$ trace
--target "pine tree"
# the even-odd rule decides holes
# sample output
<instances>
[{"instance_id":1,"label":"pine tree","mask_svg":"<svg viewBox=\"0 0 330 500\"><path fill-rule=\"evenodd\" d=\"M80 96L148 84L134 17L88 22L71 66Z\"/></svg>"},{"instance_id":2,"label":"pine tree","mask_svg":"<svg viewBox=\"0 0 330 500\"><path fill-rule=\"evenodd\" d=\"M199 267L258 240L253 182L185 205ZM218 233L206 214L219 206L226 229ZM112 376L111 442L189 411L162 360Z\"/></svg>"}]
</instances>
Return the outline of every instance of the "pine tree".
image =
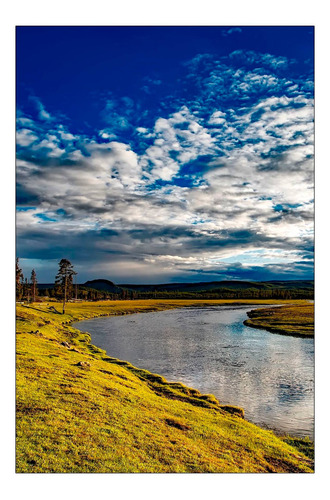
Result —
<instances>
[{"instance_id":1,"label":"pine tree","mask_svg":"<svg viewBox=\"0 0 330 500\"><path fill-rule=\"evenodd\" d=\"M25 278L23 286L23 296L27 301L29 304L30 300L30 283L29 283L27 278Z\"/></svg>"},{"instance_id":2,"label":"pine tree","mask_svg":"<svg viewBox=\"0 0 330 500\"><path fill-rule=\"evenodd\" d=\"M37 294L38 296L37 278L36 273L34 269L32 269L30 282L31 282L32 300L32 302L35 302L36 298Z\"/></svg>"},{"instance_id":3,"label":"pine tree","mask_svg":"<svg viewBox=\"0 0 330 500\"><path fill-rule=\"evenodd\" d=\"M62 297L63 301L63 314L65 314L65 307L67 300L71 297L72 293L73 285L73 276L77 273L73 270L73 266L70 261L66 259L62 259L59 263L59 270L56 276L55 281L55 285L56 293Z\"/></svg>"},{"instance_id":4,"label":"pine tree","mask_svg":"<svg viewBox=\"0 0 330 500\"><path fill-rule=\"evenodd\" d=\"M23 286L24 278L22 270L19 266L19 258L17 258L16 261L16 299L19 300L21 299L23 291Z\"/></svg>"}]
</instances>

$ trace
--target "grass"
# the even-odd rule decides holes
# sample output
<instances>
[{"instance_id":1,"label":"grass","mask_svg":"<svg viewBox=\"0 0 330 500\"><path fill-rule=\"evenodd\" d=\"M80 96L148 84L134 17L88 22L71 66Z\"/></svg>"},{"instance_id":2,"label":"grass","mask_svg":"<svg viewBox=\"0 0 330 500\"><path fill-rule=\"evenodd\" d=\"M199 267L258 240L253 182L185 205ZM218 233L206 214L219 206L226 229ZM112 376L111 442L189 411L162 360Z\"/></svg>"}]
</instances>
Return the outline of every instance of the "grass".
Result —
<instances>
[{"instance_id":1,"label":"grass","mask_svg":"<svg viewBox=\"0 0 330 500\"><path fill-rule=\"evenodd\" d=\"M288 444L292 445L305 454L305 456L306 456L312 460L314 460L314 444L308 437L301 439L288 436L282 439Z\"/></svg>"},{"instance_id":2,"label":"grass","mask_svg":"<svg viewBox=\"0 0 330 500\"><path fill-rule=\"evenodd\" d=\"M264 329L272 333L278 333L288 335L303 337L314 337L314 304L310 303L304 303L300 304L295 303L280 307L276 307L253 310L248 313L249 319L244 322L245 325L256 328Z\"/></svg>"},{"instance_id":3,"label":"grass","mask_svg":"<svg viewBox=\"0 0 330 500\"><path fill-rule=\"evenodd\" d=\"M204 472L313 472L313 466L309 451L300 445L302 440L284 441L270 431L264 430L244 420L242 408L221 405L213 395L203 395L198 391L178 383L169 383L163 377L135 367L129 363L111 357L104 351L92 345L90 335L73 328L71 322L97 316L161 310L169 308L209 304L237 303L238 301L158 301L146 300L68 304L65 316L48 309L51 304L60 311L60 304L39 303L32 306L17 305L16 378L17 411L16 470L20 473L60 473L176 472L181 473ZM253 303L253 301L239 301L241 303Z\"/></svg>"}]
</instances>

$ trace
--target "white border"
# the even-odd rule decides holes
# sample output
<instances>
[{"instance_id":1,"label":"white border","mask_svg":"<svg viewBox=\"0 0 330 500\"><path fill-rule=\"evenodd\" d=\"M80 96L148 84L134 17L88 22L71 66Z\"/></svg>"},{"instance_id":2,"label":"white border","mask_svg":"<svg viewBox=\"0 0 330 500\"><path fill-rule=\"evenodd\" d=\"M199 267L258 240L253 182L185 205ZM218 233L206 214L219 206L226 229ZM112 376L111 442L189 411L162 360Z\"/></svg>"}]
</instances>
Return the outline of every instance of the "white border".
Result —
<instances>
[{"instance_id":1,"label":"white border","mask_svg":"<svg viewBox=\"0 0 330 500\"><path fill-rule=\"evenodd\" d=\"M2 235L1 253L3 266L1 278L1 302L3 314L6 318L2 326L2 359L1 363L3 390L1 429L3 437L1 456L2 490L13 498L20 495L26 500L72 498L87 499L110 495L122 498L187 498L191 499L209 496L251 499L305 498L322 497L327 490L326 483L328 464L328 443L327 433L329 410L326 405L328 386L324 371L329 364L329 335L325 315L328 311L327 281L329 240L328 219L329 210L327 173L329 161L327 157L329 106L328 85L329 79L327 49L330 45L326 2L316 6L306 1L278 0L274 2L237 0L229 5L219 1L205 0L201 2L171 0L159 2L149 0L110 2L112 0L88 2L61 0L50 4L40 0L24 1L13 0L2 14L0 41L2 53L1 112L1 148L5 150L2 167L1 199ZM217 25L221 26L258 25L315 25L316 29L316 256L316 372L317 381L316 402L316 474L310 475L224 474L170 474L166 475L150 474L101 474L54 475L50 474L14 475L14 378L13 355L15 345L13 340L14 324L14 218L13 201L15 197L14 184L14 132L15 44L15 25Z\"/></svg>"}]
</instances>

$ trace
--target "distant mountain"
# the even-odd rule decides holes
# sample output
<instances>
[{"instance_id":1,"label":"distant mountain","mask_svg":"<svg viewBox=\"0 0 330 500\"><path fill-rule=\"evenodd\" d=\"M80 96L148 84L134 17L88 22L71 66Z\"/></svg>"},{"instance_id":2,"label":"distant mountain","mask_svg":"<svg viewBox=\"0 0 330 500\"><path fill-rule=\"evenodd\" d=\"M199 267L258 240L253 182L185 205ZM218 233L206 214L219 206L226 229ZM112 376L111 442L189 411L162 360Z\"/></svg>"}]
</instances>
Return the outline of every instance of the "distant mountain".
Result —
<instances>
[{"instance_id":1,"label":"distant mountain","mask_svg":"<svg viewBox=\"0 0 330 500\"><path fill-rule=\"evenodd\" d=\"M119 290L119 291L122 290L111 281L104 279L95 279L82 284L82 283L78 284L79 287L86 288L91 288L95 290L107 291L115 293ZM38 283L38 288L41 290L54 288L54 283Z\"/></svg>"},{"instance_id":2,"label":"distant mountain","mask_svg":"<svg viewBox=\"0 0 330 500\"><path fill-rule=\"evenodd\" d=\"M127 299L132 298L234 298L285 298L289 299L300 298L305 298L312 299L314 295L314 280L276 280L260 282L252 281L220 281L189 283L142 284L123 284L117 285L111 281L106 279L94 279L78 285L78 298L83 298L90 297L97 298L99 294L109 294L110 297ZM54 289L54 284L38 284L39 290Z\"/></svg>"},{"instance_id":3,"label":"distant mountain","mask_svg":"<svg viewBox=\"0 0 330 500\"><path fill-rule=\"evenodd\" d=\"M104 279L97 279L93 280L90 280L79 286L87 287L85 288L91 288L95 290L103 291L113 293L117 293L121 291L121 288L115 285L112 281Z\"/></svg>"},{"instance_id":4,"label":"distant mountain","mask_svg":"<svg viewBox=\"0 0 330 500\"><path fill-rule=\"evenodd\" d=\"M171 291L195 292L226 289L227 290L242 290L246 289L267 290L281 289L282 290L291 290L295 289L300 290L314 290L314 281L310 280L300 280L280 281L274 280L272 281L259 282L249 281L220 281L191 283L173 283L149 285L121 284L119 286L126 289L143 292L164 291L170 292Z\"/></svg>"},{"instance_id":5,"label":"distant mountain","mask_svg":"<svg viewBox=\"0 0 330 500\"><path fill-rule=\"evenodd\" d=\"M220 281L189 283L176 283L154 284L123 284L115 285L112 281L105 279L94 279L78 285L80 287L93 288L91 289L113 292L116 290L125 289L137 291L180 291L195 292L205 290L232 289L255 289L259 290L282 289L286 290L299 289L314 290L314 280L291 280L285 281L276 280L260 282L248 281ZM48 283L40 284L38 284L39 289L53 288L55 283Z\"/></svg>"}]
</instances>

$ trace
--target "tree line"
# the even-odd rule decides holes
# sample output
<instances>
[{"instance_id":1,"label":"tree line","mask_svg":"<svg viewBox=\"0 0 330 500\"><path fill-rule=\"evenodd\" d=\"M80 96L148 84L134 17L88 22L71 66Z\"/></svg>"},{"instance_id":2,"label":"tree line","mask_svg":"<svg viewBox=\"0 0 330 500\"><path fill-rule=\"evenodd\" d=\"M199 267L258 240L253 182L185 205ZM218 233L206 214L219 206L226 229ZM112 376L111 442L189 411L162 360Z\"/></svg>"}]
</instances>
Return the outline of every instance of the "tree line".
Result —
<instances>
[{"instance_id":1,"label":"tree line","mask_svg":"<svg viewBox=\"0 0 330 500\"><path fill-rule=\"evenodd\" d=\"M77 300L88 301L111 300L134 300L140 298L139 293L135 291L121 288L117 287L118 292L111 292L104 290L100 290L85 286L80 284L81 285L77 285L77 289L74 293L72 298ZM55 288L47 288L39 289L39 296L41 297L58 298Z\"/></svg>"},{"instance_id":2,"label":"tree line","mask_svg":"<svg viewBox=\"0 0 330 500\"><path fill-rule=\"evenodd\" d=\"M72 299L79 300L90 300L94 301L101 300L133 300L139 298L138 292L118 287L116 292L112 292L94 289L73 283L77 273L69 260L63 258L59 263L59 269L55 279L54 286L49 288L39 288L36 273L33 268L30 279L25 278L19 264L19 260L17 257L16 262L16 301L35 302L42 299L40 297L61 300L62 300L64 309L67 301Z\"/></svg>"},{"instance_id":3,"label":"tree line","mask_svg":"<svg viewBox=\"0 0 330 500\"><path fill-rule=\"evenodd\" d=\"M16 300L20 301L24 299L28 301L35 302L38 295L37 276L35 271L33 268L32 270L30 279L24 277L22 270L19 265L19 260L17 257L16 262Z\"/></svg>"},{"instance_id":4,"label":"tree line","mask_svg":"<svg viewBox=\"0 0 330 500\"><path fill-rule=\"evenodd\" d=\"M73 266L70 261L66 259L62 259L59 263L59 269L55 278L54 291L54 297L61 300L63 305L62 308L62 313L65 314L65 306L68 300L72 298L74 293L73 286L73 278L78 274L74 270ZM32 270L30 280L25 278L19 264L19 260L17 257L16 262L16 301L26 301L29 303L36 302L38 299L39 292L36 273L34 269Z\"/></svg>"},{"instance_id":5,"label":"tree line","mask_svg":"<svg viewBox=\"0 0 330 500\"><path fill-rule=\"evenodd\" d=\"M142 299L168 299L172 298L179 299L281 299L285 300L298 299L314 299L314 290L305 288L282 289L274 288L267 289L247 288L237 288L233 289L227 288L218 288L216 289L194 291L188 291L172 290L168 291L164 290L142 291L137 291L137 298Z\"/></svg>"},{"instance_id":6,"label":"tree line","mask_svg":"<svg viewBox=\"0 0 330 500\"><path fill-rule=\"evenodd\" d=\"M62 311L64 315L66 302L73 299L78 300L89 300L93 301L104 300L126 300L149 299L290 299L314 299L314 290L305 288L280 289L275 287L269 289L247 288L242 289L218 288L206 290L190 291L172 290L168 291L164 290L154 290L150 291L134 290L127 288L116 287L116 291L112 292L104 290L91 289L82 285L77 286L76 279L77 273L69 260L63 258L59 263L59 268L55 280L54 287L44 289L38 288L37 276L35 270L32 268L30 279L24 278L22 270L19 265L19 260L17 257L16 262L16 301L37 302L41 297L52 298L62 302Z\"/></svg>"}]
</instances>

